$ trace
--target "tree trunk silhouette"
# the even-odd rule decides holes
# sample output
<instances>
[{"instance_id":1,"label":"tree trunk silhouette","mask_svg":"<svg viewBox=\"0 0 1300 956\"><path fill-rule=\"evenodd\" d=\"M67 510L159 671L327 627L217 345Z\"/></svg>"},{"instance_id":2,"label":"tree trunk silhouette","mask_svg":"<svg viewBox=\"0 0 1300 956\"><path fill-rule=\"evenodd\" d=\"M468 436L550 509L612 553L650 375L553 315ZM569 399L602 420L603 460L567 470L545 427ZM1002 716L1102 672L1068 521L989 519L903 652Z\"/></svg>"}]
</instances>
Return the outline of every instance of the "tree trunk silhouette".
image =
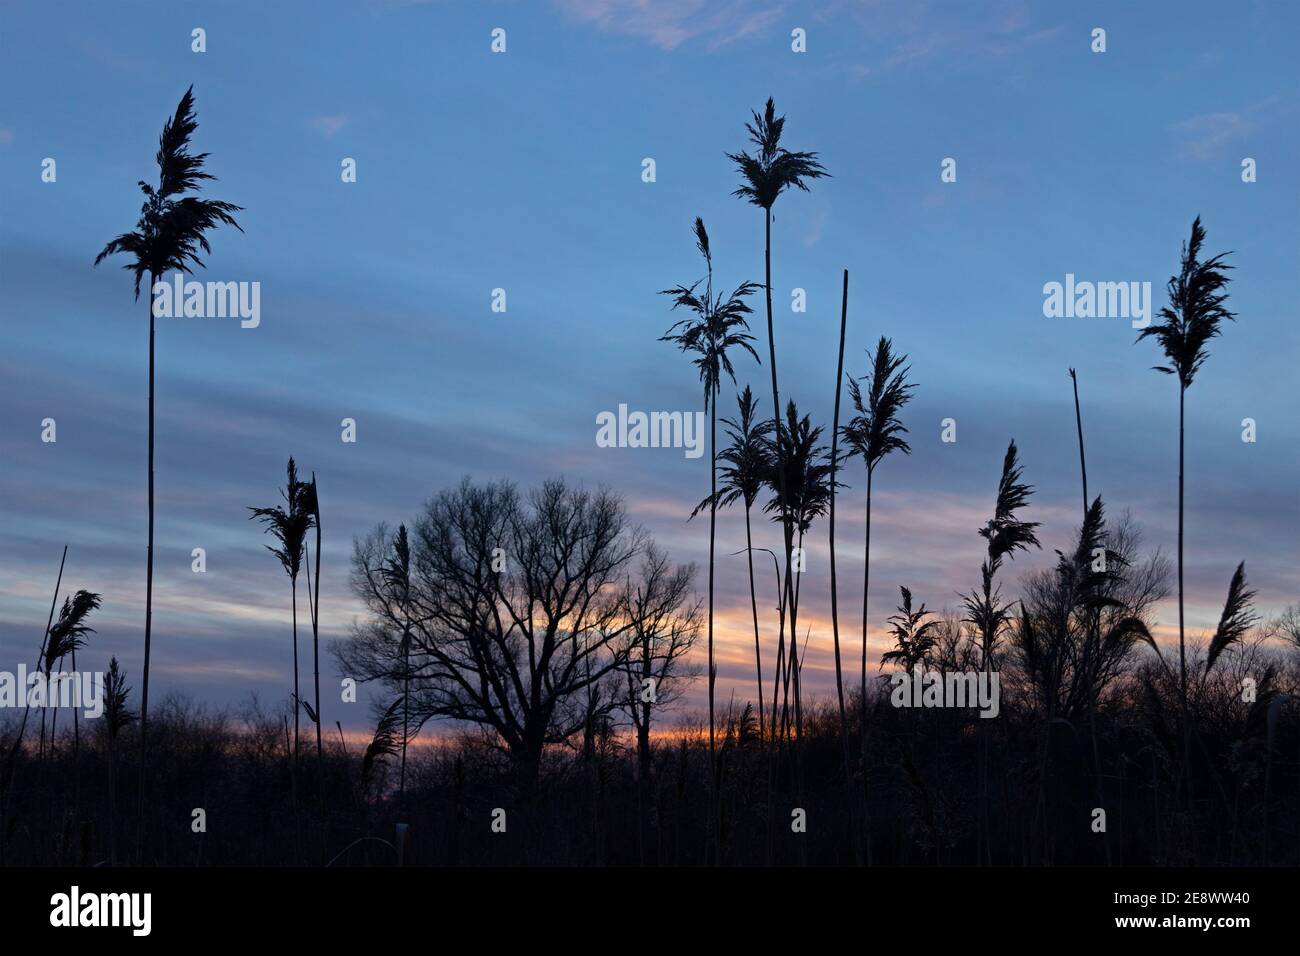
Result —
<instances>
[{"instance_id":1,"label":"tree trunk silhouette","mask_svg":"<svg viewBox=\"0 0 1300 956\"><path fill-rule=\"evenodd\" d=\"M650 740L651 702L643 699L640 704L642 717L637 723L637 779L639 852L640 862L644 865L647 861L647 847L652 845L652 829L649 824L652 794L650 783L652 766L652 755ZM649 630L642 630L641 676L643 689L652 678L652 662ZM654 842L653 862L658 863L657 842Z\"/></svg>"},{"instance_id":2,"label":"tree trunk silhouette","mask_svg":"<svg viewBox=\"0 0 1300 956\"><path fill-rule=\"evenodd\" d=\"M406 778L406 769L409 734L410 669L409 626L409 621L403 633L403 730L400 766L399 803L400 810L405 810ZM403 611L409 620L409 607Z\"/></svg>"}]
</instances>

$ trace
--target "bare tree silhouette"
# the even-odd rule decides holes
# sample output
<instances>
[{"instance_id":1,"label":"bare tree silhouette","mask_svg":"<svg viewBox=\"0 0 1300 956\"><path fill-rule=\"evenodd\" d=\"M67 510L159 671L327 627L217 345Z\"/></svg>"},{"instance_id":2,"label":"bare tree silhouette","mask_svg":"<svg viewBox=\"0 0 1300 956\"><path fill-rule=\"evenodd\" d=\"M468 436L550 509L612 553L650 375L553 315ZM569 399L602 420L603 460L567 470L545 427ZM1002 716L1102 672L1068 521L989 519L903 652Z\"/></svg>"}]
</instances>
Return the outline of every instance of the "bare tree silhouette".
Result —
<instances>
[{"instance_id":1,"label":"bare tree silhouette","mask_svg":"<svg viewBox=\"0 0 1300 956\"><path fill-rule=\"evenodd\" d=\"M689 655L700 633L700 604L693 592L694 565L673 566L663 550L651 544L646 547L636 580L629 574L623 589L624 612L630 625L623 638L625 646L616 651L626 687L615 699L617 708L630 720L636 737L637 803L639 822L638 851L642 863L647 862L652 843L649 824L652 813L658 818L657 808L651 806L653 762L651 744L651 727L657 716L679 700L688 682L698 675L689 663Z\"/></svg>"},{"instance_id":2,"label":"bare tree silhouette","mask_svg":"<svg viewBox=\"0 0 1300 956\"><path fill-rule=\"evenodd\" d=\"M626 637L632 630L618 586L628 566L646 547L645 533L629 524L622 500L608 491L585 491L552 479L522 499L510 483L475 485L468 480L430 500L414 529L409 617L394 601L383 572L388 544L373 535L357 542L353 563L353 588L371 614L353 639L334 648L343 666L360 681L380 681L400 694L407 670L396 635L410 627L411 704L417 723L438 717L491 728L513 765L516 780L524 797L535 790L545 746L563 743L589 724L584 692L626 667Z\"/></svg>"}]
</instances>

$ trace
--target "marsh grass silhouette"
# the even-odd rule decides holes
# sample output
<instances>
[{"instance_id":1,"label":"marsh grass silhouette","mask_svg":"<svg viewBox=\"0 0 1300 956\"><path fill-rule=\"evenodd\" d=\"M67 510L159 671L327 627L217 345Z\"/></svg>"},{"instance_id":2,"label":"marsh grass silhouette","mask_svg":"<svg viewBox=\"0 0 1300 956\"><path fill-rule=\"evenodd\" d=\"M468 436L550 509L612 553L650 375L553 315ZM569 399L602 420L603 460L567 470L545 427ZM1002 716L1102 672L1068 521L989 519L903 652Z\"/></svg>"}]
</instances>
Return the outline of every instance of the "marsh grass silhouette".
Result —
<instances>
[{"instance_id":1,"label":"marsh grass silhouette","mask_svg":"<svg viewBox=\"0 0 1300 956\"><path fill-rule=\"evenodd\" d=\"M875 469L887 456L896 451L910 456L910 446L905 438L908 430L901 420L901 411L911 399L915 385L907 380L910 371L906 355L895 356L891 339L882 336L868 356L870 371L861 379L849 379L849 391L855 414L844 427L843 436L848 449L847 458L860 457L866 471L864 558L862 597L860 677L859 694L865 708L867 675L872 499ZM866 764L867 736L864 732L861 743L863 768ZM867 779L864 768L863 787L865 812ZM862 709L860 716L862 727L866 726L866 712ZM864 849L869 862L871 850L869 846ZM866 382L865 394L859 382Z\"/></svg>"},{"instance_id":2,"label":"marsh grass silhouette","mask_svg":"<svg viewBox=\"0 0 1300 956\"><path fill-rule=\"evenodd\" d=\"M1023 481L1016 443L1012 439L1004 457L993 516L979 532L988 542L987 555L981 566L981 585L979 590L971 592L962 599L970 622L978 632L981 669L987 674L993 672L995 652L1010 616L1011 603L1002 601L996 576L1006 558L1013 557L1017 551L1039 546L1035 530L1039 523L1022 521L1016 513L1027 504L1033 489ZM991 862L991 848L989 844L988 804L989 745L988 732L981 722L980 738L979 791L980 805L979 828L985 864Z\"/></svg>"},{"instance_id":3,"label":"marsh grass silhouette","mask_svg":"<svg viewBox=\"0 0 1300 956\"><path fill-rule=\"evenodd\" d=\"M224 223L242 231L233 215L243 208L228 202L183 194L199 192L205 182L216 178L204 170L209 153L192 154L189 144L197 126L192 85L180 99L174 115L165 122L155 158L158 169L157 186L138 181L144 200L136 228L109 241L94 259L94 266L113 255L126 255L130 260L122 267L133 274L135 300L139 299L143 277L149 276L149 290L168 271L188 273L204 264L198 253L211 251L207 233ZM143 826L147 743L147 732L152 620L155 492L154 484L155 408L155 315L149 295L147 496L148 500L145 630L140 714L139 819Z\"/></svg>"},{"instance_id":4,"label":"marsh grass silhouette","mask_svg":"<svg viewBox=\"0 0 1300 956\"><path fill-rule=\"evenodd\" d=\"M1252 626L1259 620L1253 609L1253 600L1257 592L1248 588L1246 582L1244 561L1237 566L1232 577L1221 616L1208 648L1205 667L1207 673L1228 646L1240 642Z\"/></svg>"},{"instance_id":5,"label":"marsh grass silhouette","mask_svg":"<svg viewBox=\"0 0 1300 956\"><path fill-rule=\"evenodd\" d=\"M845 700L838 608L838 579L836 559L836 502L838 466L840 461L839 440L841 434L840 415L844 373L844 356L847 327L849 275L846 268L843 273L841 317L838 340L830 455L830 497L828 507L828 537L831 610L836 691L842 747L843 770L850 817L852 839L858 863L862 861L861 832L857 818L857 804L853 797L853 776L850 762L848 721Z\"/></svg>"},{"instance_id":6,"label":"marsh grass silhouette","mask_svg":"<svg viewBox=\"0 0 1300 956\"><path fill-rule=\"evenodd\" d=\"M3 764L0 768L0 863L4 862L4 853L7 841L8 827L8 811L16 764L20 749L23 745L31 707L30 697L25 696L22 719L6 751ZM63 548L56 584L52 598L46 626L42 633L40 648L36 657L37 669L43 660L58 601L68 549L66 543Z\"/></svg>"},{"instance_id":7,"label":"marsh grass silhouette","mask_svg":"<svg viewBox=\"0 0 1300 956\"><path fill-rule=\"evenodd\" d=\"M306 554L309 561L311 553L315 555L316 588L312 590L312 578L309 567L307 576L308 596L312 629L314 706L303 702L303 706L316 729L317 774L323 773L323 745L320 685L319 626L320 570L322 539L322 520L316 476L314 470L309 481L304 483L302 509L310 515L312 526L315 530L315 548Z\"/></svg>"},{"instance_id":8,"label":"marsh grass silhouette","mask_svg":"<svg viewBox=\"0 0 1300 956\"><path fill-rule=\"evenodd\" d=\"M685 308L692 315L674 324L661 338L678 346L681 351L692 355L704 388L705 407L710 416L710 492L707 498L710 515L708 593L708 690L710 753L716 752L714 691L716 680L714 657L714 590L717 498L717 404L723 372L735 383L735 374L731 359L732 352L747 352L757 361L758 357L752 346L747 317L753 312L745 300L758 288L754 283L744 282L728 295L713 293L713 265L709 238L702 219L697 217L693 225L697 248L704 259L707 270L702 298L697 292L701 281L668 289L660 293L672 297L674 309Z\"/></svg>"},{"instance_id":9,"label":"marsh grass silhouette","mask_svg":"<svg viewBox=\"0 0 1300 956\"><path fill-rule=\"evenodd\" d=\"M354 544L351 585L366 610L352 637L331 647L346 672L380 691L366 747L323 738L320 688L321 507L315 476L302 482L290 457L282 505L249 509L279 544L270 548L291 580L294 685L284 709L212 712L171 697L156 710L152 751L147 745L153 559L154 319L150 308L149 520L143 677L138 721L116 656L106 676L105 719L97 735L42 727L34 784L14 796L14 773L32 758L24 741L28 713L0 724L5 759L0 834L6 862L117 863L118 767L138 735L137 830L135 859L197 864L301 862L300 707L316 725L318 826L325 866L424 863L898 863L1279 863L1300 853L1300 768L1279 755L1300 752L1300 607L1261 622L1242 562L1233 575L1218 626L1200 642L1185 639L1183 616L1183 452L1185 395L1228 313L1224 257L1200 258L1205 232L1196 219L1159 323L1138 336L1157 338L1179 383L1179 667L1175 673L1152 636L1155 604L1167 594L1168 565L1128 516L1109 521L1101 496L1089 498L1077 373L1071 368L1084 507L1078 532L1050 567L1024 575L1018 600L1002 596L1007 561L1040 545L1016 441L1005 452L978 582L956 610L929 611L904 585L880 665L998 672L1008 689L998 726L960 708L900 710L890 705L886 675L867 676L873 474L892 452L911 453L901 415L915 387L888 337L879 337L866 376L846 382L855 415L841 424L849 274L845 270L830 449L810 417L780 397L772 303L772 221L777 198L827 175L814 153L782 148L783 123L771 99L746 127L754 153L728 154L743 179L735 195L764 210L770 419L745 384L723 450L716 443L721 376L736 380L732 356L754 350L748 324L754 282L715 294L711 242L700 218L693 226L706 277L664 291L689 315L661 337L692 358L710 417L710 490L690 515L710 510L707 623L702 625L692 565L675 565L631 519L619 495L553 479L523 494L508 482L462 484L437 494L393 536L383 524ZM200 265L210 229L235 223L236 205L184 195L212 178L188 147L196 125L189 91L162 132L158 186L147 186L138 228L111 241L95 260L126 253L136 284ZM743 501L758 698L717 707L714 632L717 510ZM791 562L820 516L828 515L836 686L834 701L803 693L798 629L801 583ZM835 560L835 509L842 464L861 456L866 477L861 670L857 688L842 673ZM781 530L785 564L774 554L777 627L770 710L765 711L762 642L750 511L766 491L762 509ZM77 590L56 619L62 564L37 663L46 676L83 645L99 595ZM224 822L220 832L189 841L145 827L146 765L169 805L203 805ZM305 559L313 643L314 704L301 697L295 587ZM701 627L707 627L707 720L681 707ZM1097 803L1111 809L1116 828L1099 840L1082 821ZM816 823L805 833L785 833L780 817L794 806ZM79 788L83 767L108 785L85 801ZM510 829L494 833L488 819L509 809ZM861 787L848 756L856 733ZM1240 692L1247 676L1259 686L1253 700ZM1218 801L1195 799L1198 784Z\"/></svg>"},{"instance_id":10,"label":"marsh grass silhouette","mask_svg":"<svg viewBox=\"0 0 1300 956\"><path fill-rule=\"evenodd\" d=\"M763 476L768 466L766 437L770 423L757 419L758 400L754 398L750 387L747 383L737 397L737 418L723 418L722 422L727 431L728 443L717 455L723 463L720 475L720 488L695 507L691 514L692 518L706 507L727 507L738 500L743 502L745 515L747 567L754 635L759 738L764 741L766 736L761 643L753 565L752 508L762 488Z\"/></svg>"},{"instance_id":11,"label":"marsh grass silhouette","mask_svg":"<svg viewBox=\"0 0 1300 956\"><path fill-rule=\"evenodd\" d=\"M1201 260L1201 250L1206 234L1198 215L1193 222L1189 239L1183 245L1179 272L1167 281L1168 303L1159 313L1163 321L1141 330L1137 341L1155 338L1169 363L1154 369L1177 377L1179 388L1178 538L1177 544L1180 690L1184 741L1184 758L1189 786L1191 782L1191 726L1186 706L1187 684L1184 614L1184 518L1185 410L1186 394L1197 373L1209 357L1208 343L1219 335L1222 320L1235 320L1235 315L1226 308L1228 273L1233 267L1223 261L1229 252ZM1188 801L1195 799L1189 790Z\"/></svg>"},{"instance_id":12,"label":"marsh grass silhouette","mask_svg":"<svg viewBox=\"0 0 1300 956\"><path fill-rule=\"evenodd\" d=\"M76 649L85 646L87 636L95 631L86 622L87 616L101 605L100 594L79 590L66 599L57 620L49 630L43 656L43 669L47 687L49 687L52 673L60 672L62 661L69 656L75 660ZM50 747L53 747L54 735L58 712L56 708L51 723ZM42 741L44 737L45 712L42 713ZM74 724L74 741L79 741L79 733Z\"/></svg>"},{"instance_id":13,"label":"marsh grass silhouette","mask_svg":"<svg viewBox=\"0 0 1300 956\"><path fill-rule=\"evenodd\" d=\"M298 778L300 742L300 715L304 702L300 694L296 590L298 576L302 567L307 532L315 525L313 486L298 479L295 460L290 456L286 469L286 487L280 492L285 504L268 507L249 507L250 519L259 521L278 543L278 547L267 545L267 549L278 559L291 584L291 603L293 670L293 692L291 700L293 709L292 772L293 799L295 811L295 828L300 831L301 822L298 818Z\"/></svg>"},{"instance_id":14,"label":"marsh grass silhouette","mask_svg":"<svg viewBox=\"0 0 1300 956\"><path fill-rule=\"evenodd\" d=\"M110 866L117 863L117 845L116 836L118 740L124 729L137 718L128 705L129 691L125 675L114 656L105 675L104 688L104 717L103 730L105 741L105 759L107 767L107 855Z\"/></svg>"},{"instance_id":15,"label":"marsh grass silhouette","mask_svg":"<svg viewBox=\"0 0 1300 956\"><path fill-rule=\"evenodd\" d=\"M784 528L788 524L796 537L792 542L792 556L797 547L801 556L804 540L814 520L828 511L831 495L830 477L832 469L827 448L820 443L824 428L813 425L809 415L801 416L793 400L787 402L784 427L778 429L774 421L763 428L767 445L763 483L773 493L762 509ZM791 640L787 656L778 650L772 709L774 726L779 732L779 745L784 746L790 729L794 731L795 772L798 785L803 715L801 685L802 662L795 641ZM796 624L802 577L801 572L793 589L785 589L788 601L787 618L792 629ZM776 701L778 690L781 698L781 708L778 716ZM793 721L790 705L793 697Z\"/></svg>"},{"instance_id":16,"label":"marsh grass silhouette","mask_svg":"<svg viewBox=\"0 0 1300 956\"><path fill-rule=\"evenodd\" d=\"M927 662L937 643L937 637L931 633L940 626L940 620L925 620L932 615L923 602L919 608L913 609L911 590L904 586L900 586L902 602L896 609L896 613L887 619L894 642L894 648L882 654L880 664L881 669L887 663L896 663L905 671L909 672L920 663Z\"/></svg>"},{"instance_id":17,"label":"marsh grass silhouette","mask_svg":"<svg viewBox=\"0 0 1300 956\"><path fill-rule=\"evenodd\" d=\"M772 304L772 267L771 263L773 207L782 194L792 188L809 192L808 181L829 176L814 152L789 150L781 145L785 119L776 115L773 98L768 98L763 115L754 112L746 128L754 152L726 153L743 179L733 195L761 208L764 215L764 282L773 416L777 430L777 447L780 448L781 410ZM786 633L785 613L793 607L793 587L790 568L793 532L789 519L783 520L785 572L778 633L778 657L784 656ZM792 658L796 658L795 625L790 623L790 651ZM796 755L802 749L796 729ZM779 490L781 502L785 501L785 489ZM801 774L796 756L796 776ZM796 696L796 715L801 703Z\"/></svg>"}]
</instances>

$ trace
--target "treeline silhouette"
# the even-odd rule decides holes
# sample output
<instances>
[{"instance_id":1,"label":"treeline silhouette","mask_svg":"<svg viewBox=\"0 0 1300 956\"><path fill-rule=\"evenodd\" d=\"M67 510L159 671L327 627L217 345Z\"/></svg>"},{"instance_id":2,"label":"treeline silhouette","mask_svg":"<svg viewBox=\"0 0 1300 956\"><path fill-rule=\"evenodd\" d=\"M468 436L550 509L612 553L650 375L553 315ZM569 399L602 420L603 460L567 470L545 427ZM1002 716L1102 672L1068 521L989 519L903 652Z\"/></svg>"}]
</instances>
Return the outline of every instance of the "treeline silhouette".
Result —
<instances>
[{"instance_id":1,"label":"treeline silhouette","mask_svg":"<svg viewBox=\"0 0 1300 956\"><path fill-rule=\"evenodd\" d=\"M399 842L406 865L575 864L702 864L705 860L709 751L703 716L665 721L665 734L650 737L648 776L634 740L608 720L543 753L537 786L524 797L511 762L489 735L468 732L409 750L404 794L399 795L399 758L367 758L364 744L344 743L337 732L326 738L321 779L309 764L301 780L301 841L291 785L293 752L288 709L218 711L173 696L162 701L151 729L151 784L142 847L144 863L176 865L395 865ZM1115 677L1095 715L1099 753L1106 771L1107 830L1113 864L1300 864L1300 736L1294 719L1280 720L1280 700L1300 694L1300 643L1269 652L1259 633L1191 687L1201 743L1194 752L1197 798L1189 814L1178 798L1178 680L1150 661ZM875 681L868 699L869 840L874 864L973 864L982 861L978 766L988 761L988 855L995 865L1106 864L1105 846L1091 826L1096 791L1086 722L1045 718L1026 673L1013 664L1004 669L1002 713L991 725L986 756L975 710L894 708ZM776 765L775 815L768 810L769 755L751 705L725 707L718 719L716 756L722 864L852 865L855 859L843 778L839 711L834 699L811 699L804 720L807 833L791 832L792 766L788 752ZM78 753L66 728L46 750L22 753L7 826L5 861L11 865L97 865L132 861L136 775L122 773L121 762L138 749L138 722L115 734L102 719L83 734ZM935 634L934 665L960 669L979 662L974 646L957 636L959 621L946 616ZM1240 678L1270 672L1269 690L1253 705L1241 701ZM849 701L851 747L858 747L856 691ZM206 833L192 832L194 808L206 812ZM505 810L505 833L493 832L496 809ZM1203 668L1204 653L1196 647L1190 661ZM115 804L119 851L112 855Z\"/></svg>"}]
</instances>

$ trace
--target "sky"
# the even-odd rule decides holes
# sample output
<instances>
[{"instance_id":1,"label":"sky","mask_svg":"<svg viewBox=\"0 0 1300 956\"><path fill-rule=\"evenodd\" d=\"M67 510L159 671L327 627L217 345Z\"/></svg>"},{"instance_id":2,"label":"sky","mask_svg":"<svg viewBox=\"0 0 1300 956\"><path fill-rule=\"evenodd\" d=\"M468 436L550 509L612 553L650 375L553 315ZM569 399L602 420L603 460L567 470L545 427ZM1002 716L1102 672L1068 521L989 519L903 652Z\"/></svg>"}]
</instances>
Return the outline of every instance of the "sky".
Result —
<instances>
[{"instance_id":1,"label":"sky","mask_svg":"<svg viewBox=\"0 0 1300 956\"><path fill-rule=\"evenodd\" d=\"M1006 442L1019 444L1044 549L1015 558L1004 589L1069 545L1081 508L1070 366L1078 369L1091 491L1141 523L1148 547L1175 552L1178 388L1126 318L1046 318L1043 287L1051 281L1150 282L1158 309L1194 216L1204 218L1208 252L1231 251L1235 313L1187 396L1187 619L1193 637L1213 630L1234 566L1242 559L1266 615L1300 598L1297 402L1300 126L1299 7L1292 2L1097 4L734 0L455 2L58 4L0 0L0 259L0 669L35 660L64 543L64 587L104 594L81 668L101 668L116 654L138 687L144 606L147 320L122 269L91 262L105 241L133 227L162 124L191 83L212 182L206 195L240 204L242 231L218 229L201 280L260 282L260 326L224 319L158 319L157 524L151 701L174 691L214 707L281 704L292 686L288 583L246 507L275 504L289 454L318 478L324 516L322 635L346 640L362 611L347 589L352 540L382 522L413 521L427 497L467 476L532 485L551 475L613 488L676 561L708 565L707 524L686 519L709 486L708 460L670 449L597 448L596 415L605 410L701 410L696 370L660 336L676 318L658 291L702 274L690 224L704 217L720 284L763 279L763 215L731 195L739 177L724 153L746 148L744 121L771 96L787 119L783 146L817 152L831 176L778 200L773 227L773 297L782 391L821 424L831 420L842 270L850 270L846 373L866 374L866 351L883 334L909 356L916 396L904 413L913 453L884 461L874 479L870 647L874 667L901 584L937 610L975 586ZM717 616L720 699L752 693L752 644L742 511L719 516ZM825 523L813 529L799 616L809 627L805 686L821 694L833 687ZM838 507L841 616L860 616L864 475L852 465ZM325 719L358 731L371 719L365 706L334 703L325 692ZM767 370L745 359L736 366L770 413ZM1159 607L1159 638L1176 640L1176 601ZM766 637L775 631L774 595L759 596ZM777 547L778 527L759 519L759 544ZM339 687L333 658L323 658L325 688ZM341 442L341 419L356 420L357 442ZM191 572L194 547L206 549L207 572ZM957 441L940 441L943 419L956 419ZM1242 419L1255 419L1258 440L1242 442ZM57 442L42 442L43 419L56 420ZM356 160L356 182L341 181L343 159ZM791 310L793 289L806 290L806 312ZM506 290L506 312L492 311L493 289ZM940 181L946 158L956 159L956 181ZM206 31L206 52L192 51L193 29ZM490 50L495 28L505 30L505 53Z\"/></svg>"}]
</instances>

